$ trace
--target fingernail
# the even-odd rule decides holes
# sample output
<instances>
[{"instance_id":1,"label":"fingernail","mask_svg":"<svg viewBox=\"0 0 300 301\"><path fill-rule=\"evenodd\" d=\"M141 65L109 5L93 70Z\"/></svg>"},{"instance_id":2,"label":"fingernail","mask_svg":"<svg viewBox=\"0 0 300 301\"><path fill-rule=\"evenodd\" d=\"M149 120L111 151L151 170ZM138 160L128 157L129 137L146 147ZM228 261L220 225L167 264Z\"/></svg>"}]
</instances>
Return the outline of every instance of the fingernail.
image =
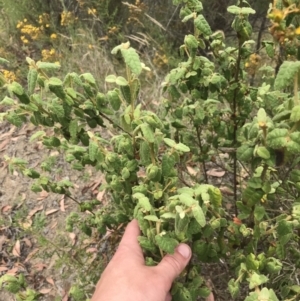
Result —
<instances>
[{"instance_id":1,"label":"fingernail","mask_svg":"<svg viewBox=\"0 0 300 301\"><path fill-rule=\"evenodd\" d=\"M180 244L177 248L177 250L183 257L187 259L188 258L190 257L191 251L189 246L185 244Z\"/></svg>"}]
</instances>

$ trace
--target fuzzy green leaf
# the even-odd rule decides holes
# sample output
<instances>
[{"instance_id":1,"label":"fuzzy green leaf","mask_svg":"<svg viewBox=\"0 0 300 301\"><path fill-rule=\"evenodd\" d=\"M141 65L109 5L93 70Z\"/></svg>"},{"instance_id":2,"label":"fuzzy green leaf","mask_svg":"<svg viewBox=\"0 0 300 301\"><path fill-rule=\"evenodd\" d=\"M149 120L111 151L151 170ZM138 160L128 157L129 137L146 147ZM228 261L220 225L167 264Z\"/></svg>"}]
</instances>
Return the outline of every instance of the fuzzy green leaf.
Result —
<instances>
[{"instance_id":1,"label":"fuzzy green leaf","mask_svg":"<svg viewBox=\"0 0 300 301\"><path fill-rule=\"evenodd\" d=\"M251 9L253 8L247 7L240 7L233 5L231 7L230 5L227 9L228 12L236 15L242 15L255 14L255 10Z\"/></svg>"},{"instance_id":2,"label":"fuzzy green leaf","mask_svg":"<svg viewBox=\"0 0 300 301\"><path fill-rule=\"evenodd\" d=\"M116 81L116 76L114 75L108 75L105 79L106 82L111 83L115 83Z\"/></svg>"},{"instance_id":3,"label":"fuzzy green leaf","mask_svg":"<svg viewBox=\"0 0 300 301\"><path fill-rule=\"evenodd\" d=\"M98 149L98 144L94 141L90 140L89 147L89 157L91 161L95 161L97 155Z\"/></svg>"},{"instance_id":4,"label":"fuzzy green leaf","mask_svg":"<svg viewBox=\"0 0 300 301\"><path fill-rule=\"evenodd\" d=\"M240 289L239 282L236 282L235 279L230 279L230 281L228 283L228 289L233 299L237 298L238 294L239 296Z\"/></svg>"},{"instance_id":5,"label":"fuzzy green leaf","mask_svg":"<svg viewBox=\"0 0 300 301\"><path fill-rule=\"evenodd\" d=\"M23 121L19 115L18 115L14 112L10 112L6 117L7 121L16 126L19 127L23 124Z\"/></svg>"},{"instance_id":6,"label":"fuzzy green leaf","mask_svg":"<svg viewBox=\"0 0 300 301\"><path fill-rule=\"evenodd\" d=\"M246 162L253 158L253 152L254 148L246 144L244 144L238 148L237 151L237 156L238 160Z\"/></svg>"},{"instance_id":7,"label":"fuzzy green leaf","mask_svg":"<svg viewBox=\"0 0 300 301\"><path fill-rule=\"evenodd\" d=\"M28 93L31 94L34 92L36 86L38 75L38 74L37 70L32 68L33 69L30 69L27 77L28 83Z\"/></svg>"},{"instance_id":8,"label":"fuzzy green leaf","mask_svg":"<svg viewBox=\"0 0 300 301\"><path fill-rule=\"evenodd\" d=\"M146 215L148 216L144 216L144 219L155 222L157 222L161 220L155 215Z\"/></svg>"},{"instance_id":9,"label":"fuzzy green leaf","mask_svg":"<svg viewBox=\"0 0 300 301\"><path fill-rule=\"evenodd\" d=\"M183 143L179 143L175 145L174 148L175 149L181 152L190 152L190 148L184 144Z\"/></svg>"},{"instance_id":10,"label":"fuzzy green leaf","mask_svg":"<svg viewBox=\"0 0 300 301\"><path fill-rule=\"evenodd\" d=\"M284 88L293 84L295 75L299 72L300 68L300 61L284 61L282 65L280 67L279 71L275 80L274 86L276 90L283 90Z\"/></svg>"},{"instance_id":11,"label":"fuzzy green leaf","mask_svg":"<svg viewBox=\"0 0 300 301\"><path fill-rule=\"evenodd\" d=\"M166 236L156 235L155 238L155 240L159 248L163 251L169 254L173 254L175 250L175 249L179 243L177 240Z\"/></svg>"},{"instance_id":12,"label":"fuzzy green leaf","mask_svg":"<svg viewBox=\"0 0 300 301\"><path fill-rule=\"evenodd\" d=\"M46 135L45 131L38 131L31 136L29 141L31 142L37 139L39 139L39 138L44 136L45 135Z\"/></svg>"},{"instance_id":13,"label":"fuzzy green leaf","mask_svg":"<svg viewBox=\"0 0 300 301\"><path fill-rule=\"evenodd\" d=\"M196 38L194 38L196 37L192 35L189 35L185 36L184 42L186 46L190 49L197 49L198 47L198 42Z\"/></svg>"},{"instance_id":14,"label":"fuzzy green leaf","mask_svg":"<svg viewBox=\"0 0 300 301\"><path fill-rule=\"evenodd\" d=\"M137 76L141 73L142 69L141 63L139 57L135 49L131 48L125 49L122 48L121 51L124 61L131 71L133 73Z\"/></svg>"},{"instance_id":15,"label":"fuzzy green leaf","mask_svg":"<svg viewBox=\"0 0 300 301\"><path fill-rule=\"evenodd\" d=\"M206 224L206 222L204 214L202 208L198 205L194 206L192 208L193 215L194 217L201 227L204 227Z\"/></svg>"},{"instance_id":16,"label":"fuzzy green leaf","mask_svg":"<svg viewBox=\"0 0 300 301\"><path fill-rule=\"evenodd\" d=\"M144 137L149 143L154 143L155 141L155 137L152 129L149 124L145 123L140 126L140 127Z\"/></svg>"},{"instance_id":17,"label":"fuzzy green leaf","mask_svg":"<svg viewBox=\"0 0 300 301\"><path fill-rule=\"evenodd\" d=\"M116 78L116 84L120 86L126 86L128 85L128 81L123 77L119 76Z\"/></svg>"},{"instance_id":18,"label":"fuzzy green leaf","mask_svg":"<svg viewBox=\"0 0 300 301\"><path fill-rule=\"evenodd\" d=\"M295 105L297 106L293 107L291 114L290 119L292 122L298 122L300 119L300 105Z\"/></svg>"},{"instance_id":19,"label":"fuzzy green leaf","mask_svg":"<svg viewBox=\"0 0 300 301\"><path fill-rule=\"evenodd\" d=\"M263 218L265 214L265 208L263 206L257 205L256 204L254 211L254 216L257 221L261 221Z\"/></svg>"},{"instance_id":20,"label":"fuzzy green leaf","mask_svg":"<svg viewBox=\"0 0 300 301\"><path fill-rule=\"evenodd\" d=\"M256 152L257 156L259 156L261 158L266 159L266 160L270 158L270 154L267 148L263 146L261 146L257 148Z\"/></svg>"},{"instance_id":21,"label":"fuzzy green leaf","mask_svg":"<svg viewBox=\"0 0 300 301\"><path fill-rule=\"evenodd\" d=\"M39 61L35 64L37 65L38 69L43 70L49 70L47 71L54 70L59 70L61 66L58 64L54 63L44 62Z\"/></svg>"},{"instance_id":22,"label":"fuzzy green leaf","mask_svg":"<svg viewBox=\"0 0 300 301\"><path fill-rule=\"evenodd\" d=\"M80 77L80 78L84 78L86 82L91 83L89 84L95 85L96 83L96 81L94 77L91 73L83 73L85 74L81 74Z\"/></svg>"},{"instance_id":23,"label":"fuzzy green leaf","mask_svg":"<svg viewBox=\"0 0 300 301\"><path fill-rule=\"evenodd\" d=\"M197 30L198 30L203 34L207 36L211 35L212 34L212 30L211 30L210 26L206 20L203 15L198 15L196 19L194 19L194 24Z\"/></svg>"},{"instance_id":24,"label":"fuzzy green leaf","mask_svg":"<svg viewBox=\"0 0 300 301\"><path fill-rule=\"evenodd\" d=\"M71 120L69 124L69 131L72 138L73 138L77 136L78 128L78 123L76 119L75 120Z\"/></svg>"},{"instance_id":25,"label":"fuzzy green leaf","mask_svg":"<svg viewBox=\"0 0 300 301\"><path fill-rule=\"evenodd\" d=\"M271 147L275 149L279 149L285 147L287 143L288 130L286 129L275 129L267 134L267 144Z\"/></svg>"},{"instance_id":26,"label":"fuzzy green leaf","mask_svg":"<svg viewBox=\"0 0 300 301\"><path fill-rule=\"evenodd\" d=\"M259 286L267 282L268 282L269 278L264 275L257 274L255 271L247 280L249 281L249 287L250 289L254 289L254 288Z\"/></svg>"},{"instance_id":27,"label":"fuzzy green leaf","mask_svg":"<svg viewBox=\"0 0 300 301\"><path fill-rule=\"evenodd\" d=\"M9 106L14 105L15 101L15 100L9 97L5 96L4 98L0 103L2 105L7 105Z\"/></svg>"}]
</instances>

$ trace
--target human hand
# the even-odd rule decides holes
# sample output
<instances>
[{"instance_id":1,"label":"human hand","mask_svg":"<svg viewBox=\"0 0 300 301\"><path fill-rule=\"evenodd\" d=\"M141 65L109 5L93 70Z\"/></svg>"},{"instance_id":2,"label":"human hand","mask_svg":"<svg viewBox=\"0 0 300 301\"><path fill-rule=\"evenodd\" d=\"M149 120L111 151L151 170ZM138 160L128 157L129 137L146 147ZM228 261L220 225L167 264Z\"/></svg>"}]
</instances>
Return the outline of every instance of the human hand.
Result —
<instances>
[{"instance_id":1,"label":"human hand","mask_svg":"<svg viewBox=\"0 0 300 301\"><path fill-rule=\"evenodd\" d=\"M142 250L137 239L140 234L140 231L137 220L133 220L128 225L118 248L115 254L105 270L102 274L91 301L171 301L171 296L170 291L172 283L175 279L184 269L188 263L191 257L191 250L189 246L185 244L178 245L174 253L166 255L158 265L154 267L145 266L145 262Z\"/></svg>"}]
</instances>

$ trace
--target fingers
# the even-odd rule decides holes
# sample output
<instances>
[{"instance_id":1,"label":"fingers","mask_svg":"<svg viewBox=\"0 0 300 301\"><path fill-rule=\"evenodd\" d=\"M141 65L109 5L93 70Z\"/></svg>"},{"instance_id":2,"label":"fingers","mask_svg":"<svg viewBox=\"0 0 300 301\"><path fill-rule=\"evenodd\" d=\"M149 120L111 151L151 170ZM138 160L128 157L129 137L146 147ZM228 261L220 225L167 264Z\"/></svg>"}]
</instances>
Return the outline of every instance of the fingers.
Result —
<instances>
[{"instance_id":1,"label":"fingers","mask_svg":"<svg viewBox=\"0 0 300 301\"><path fill-rule=\"evenodd\" d=\"M158 265L156 268L158 273L162 275L166 280L167 289L168 291L171 287L172 283L179 275L184 269L187 265L191 257L191 250L189 246L185 244L180 244L175 250L174 254L170 254L166 255Z\"/></svg>"},{"instance_id":2,"label":"fingers","mask_svg":"<svg viewBox=\"0 0 300 301\"><path fill-rule=\"evenodd\" d=\"M138 263L144 264L144 259L143 255L142 250L138 242L138 236L140 235L140 231L139 227L138 222L137 220L132 220L127 226L125 230L124 234L114 257L114 259L119 257L120 256L124 259L134 261Z\"/></svg>"}]
</instances>

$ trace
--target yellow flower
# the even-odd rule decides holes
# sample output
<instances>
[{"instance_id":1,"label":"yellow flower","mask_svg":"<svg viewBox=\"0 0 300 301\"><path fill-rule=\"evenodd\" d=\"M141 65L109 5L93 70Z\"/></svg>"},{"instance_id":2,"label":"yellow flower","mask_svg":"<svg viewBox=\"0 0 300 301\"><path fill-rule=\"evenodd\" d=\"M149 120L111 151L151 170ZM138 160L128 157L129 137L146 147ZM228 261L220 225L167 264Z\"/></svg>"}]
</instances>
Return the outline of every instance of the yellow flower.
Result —
<instances>
[{"instance_id":1,"label":"yellow flower","mask_svg":"<svg viewBox=\"0 0 300 301\"><path fill-rule=\"evenodd\" d=\"M2 71L3 75L7 81L12 82L16 80L16 76L15 73L4 69Z\"/></svg>"},{"instance_id":2,"label":"yellow flower","mask_svg":"<svg viewBox=\"0 0 300 301\"><path fill-rule=\"evenodd\" d=\"M300 27L299 27L295 29L295 33L296 35L300 35Z\"/></svg>"},{"instance_id":3,"label":"yellow flower","mask_svg":"<svg viewBox=\"0 0 300 301\"><path fill-rule=\"evenodd\" d=\"M93 8L93 9L88 8L88 14L91 15L95 15L97 12L97 10Z\"/></svg>"},{"instance_id":4,"label":"yellow flower","mask_svg":"<svg viewBox=\"0 0 300 301\"><path fill-rule=\"evenodd\" d=\"M56 39L57 37L58 36L54 33L52 34L51 34L50 38L52 39Z\"/></svg>"}]
</instances>

